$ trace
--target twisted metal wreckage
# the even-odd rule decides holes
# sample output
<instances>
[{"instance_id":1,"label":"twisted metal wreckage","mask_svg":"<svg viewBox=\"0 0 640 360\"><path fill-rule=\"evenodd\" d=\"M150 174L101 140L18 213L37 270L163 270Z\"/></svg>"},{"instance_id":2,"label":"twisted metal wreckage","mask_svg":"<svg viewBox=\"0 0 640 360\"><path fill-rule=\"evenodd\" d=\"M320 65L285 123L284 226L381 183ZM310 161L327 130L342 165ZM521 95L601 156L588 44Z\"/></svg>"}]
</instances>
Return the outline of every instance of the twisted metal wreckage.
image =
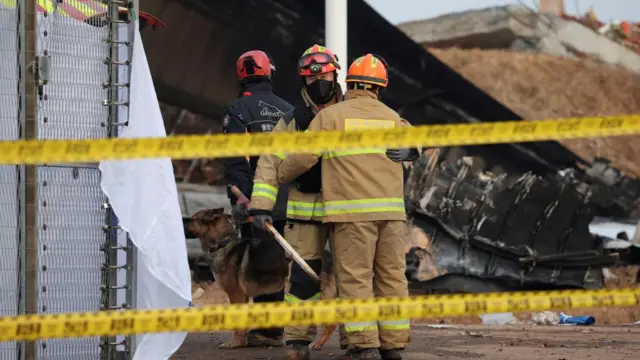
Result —
<instances>
[{"instance_id":1,"label":"twisted metal wreckage","mask_svg":"<svg viewBox=\"0 0 640 360\"><path fill-rule=\"evenodd\" d=\"M605 196L620 179L612 170L601 172L598 179L610 181L611 186L591 185L594 178L581 176L574 167L544 177L530 172L522 174L495 174L482 169L483 159L479 157L455 156L451 150L434 149L414 163L406 185L407 209L413 223L410 248L407 254L407 275L417 289L432 291L476 292L524 289L531 290L553 288L600 288L604 283L602 268L640 262L640 246L599 235L591 228L595 215L629 200L624 198L612 202ZM626 210L638 210L634 207Z\"/></svg>"}]
</instances>

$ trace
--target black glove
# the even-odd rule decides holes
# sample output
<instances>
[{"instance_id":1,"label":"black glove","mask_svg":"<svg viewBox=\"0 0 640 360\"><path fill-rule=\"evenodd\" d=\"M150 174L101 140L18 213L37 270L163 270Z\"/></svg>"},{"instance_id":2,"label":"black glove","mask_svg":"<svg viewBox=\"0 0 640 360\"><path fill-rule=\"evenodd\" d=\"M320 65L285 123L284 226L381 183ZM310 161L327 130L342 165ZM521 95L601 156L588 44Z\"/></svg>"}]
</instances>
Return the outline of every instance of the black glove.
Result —
<instances>
[{"instance_id":1,"label":"black glove","mask_svg":"<svg viewBox=\"0 0 640 360\"><path fill-rule=\"evenodd\" d=\"M249 213L246 204L237 204L232 206L232 210L231 212L237 224L240 225L247 224L249 220Z\"/></svg>"},{"instance_id":2,"label":"black glove","mask_svg":"<svg viewBox=\"0 0 640 360\"><path fill-rule=\"evenodd\" d=\"M387 157L391 159L392 161L396 162L409 161L413 161L419 157L419 153L417 149L405 148L400 149L388 149L386 152Z\"/></svg>"},{"instance_id":3,"label":"black glove","mask_svg":"<svg viewBox=\"0 0 640 360\"><path fill-rule=\"evenodd\" d=\"M273 224L272 216L271 215L271 211L265 210L252 210L248 212L250 216L253 217L253 226L262 231L267 231L265 224L267 222Z\"/></svg>"},{"instance_id":4,"label":"black glove","mask_svg":"<svg viewBox=\"0 0 640 360\"><path fill-rule=\"evenodd\" d=\"M260 214L258 215L254 215L253 218L253 225L257 228L264 231L267 231L265 224L266 222L273 223L272 217L269 215L264 214Z\"/></svg>"}]
</instances>

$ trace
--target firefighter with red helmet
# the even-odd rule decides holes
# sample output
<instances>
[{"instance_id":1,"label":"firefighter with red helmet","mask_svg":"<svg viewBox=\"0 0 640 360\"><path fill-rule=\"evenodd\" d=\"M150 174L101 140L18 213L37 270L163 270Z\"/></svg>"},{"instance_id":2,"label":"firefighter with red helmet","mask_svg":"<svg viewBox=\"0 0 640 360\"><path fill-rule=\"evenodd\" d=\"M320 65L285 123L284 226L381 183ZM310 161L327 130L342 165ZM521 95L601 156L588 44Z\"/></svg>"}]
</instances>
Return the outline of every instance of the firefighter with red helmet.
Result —
<instances>
[{"instance_id":1,"label":"firefighter with red helmet","mask_svg":"<svg viewBox=\"0 0 640 360\"><path fill-rule=\"evenodd\" d=\"M405 215L402 161L413 161L420 155L418 149L393 149L366 148L362 149L336 150L321 153L289 154L278 167L278 182L282 184L291 182L318 164L322 164L321 182L323 205L323 223L330 225L330 239L339 297L345 299L395 296L402 297L408 296L407 280L405 276ZM347 87L346 100L321 110L310 123L308 131L337 130L346 131L373 128L395 128L409 125L398 114L379 100L380 90L388 85L387 63L380 57L369 53L355 60L349 68L346 78ZM347 353L338 359L402 360L402 349L409 345L409 319L391 321L374 321L345 323L349 346Z\"/></svg>"},{"instance_id":2,"label":"firefighter with red helmet","mask_svg":"<svg viewBox=\"0 0 640 360\"><path fill-rule=\"evenodd\" d=\"M225 109L223 121L223 133L260 133L272 131L279 119L292 109L291 105L273 93L271 82L275 72L275 64L269 55L263 51L257 50L252 50L241 55L237 61L237 75L241 88L239 96L230 106ZM231 192L231 187L235 186L244 194L248 196L254 189L253 180L258 161L257 157L241 157L225 159L225 177L228 187L228 194L232 207L233 215L240 225L242 237L260 237L248 222L248 204L241 201ZM283 346L282 340L283 328L277 329L259 329L248 332L247 337L247 346L253 347L266 346ZM286 205L288 188L286 185L281 187L276 199L272 214L272 223L278 231L283 232L286 222ZM254 303L284 301L284 291L276 293L258 296L253 299ZM260 221L264 217L258 217L253 221Z\"/></svg>"},{"instance_id":3,"label":"firefighter with red helmet","mask_svg":"<svg viewBox=\"0 0 640 360\"><path fill-rule=\"evenodd\" d=\"M322 223L323 213L321 191L321 167L319 163L296 179L290 187L287 205L287 224L284 234L285 238L317 274L321 272L323 255L328 238L328 227ZM320 110L343 100L343 92L337 80L337 71L340 67L336 56L328 48L318 45L313 45L304 52L298 62L297 71L302 83L301 97L292 110L285 114L276 125L274 131L290 132L307 130L312 119ZM276 202L276 193L279 186L277 175L279 164L286 158L286 154L265 154L260 157L254 181L250 213L255 219L262 215L269 216ZM295 302L313 300L320 298L320 286L294 262L286 288L285 302ZM285 339L288 347L287 360L303 360L309 358L309 346L316 332L316 326L285 327ZM343 326L340 326L341 344L346 349L346 339Z\"/></svg>"}]
</instances>

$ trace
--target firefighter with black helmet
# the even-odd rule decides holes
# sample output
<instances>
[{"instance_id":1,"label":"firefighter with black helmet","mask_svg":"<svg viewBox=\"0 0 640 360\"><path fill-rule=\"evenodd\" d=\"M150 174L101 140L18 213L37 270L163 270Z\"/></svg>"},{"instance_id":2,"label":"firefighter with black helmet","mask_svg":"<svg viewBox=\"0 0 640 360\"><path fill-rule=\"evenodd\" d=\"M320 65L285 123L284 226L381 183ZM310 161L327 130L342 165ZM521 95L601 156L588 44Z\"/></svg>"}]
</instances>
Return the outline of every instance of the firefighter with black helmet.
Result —
<instances>
[{"instance_id":1,"label":"firefighter with black helmet","mask_svg":"<svg viewBox=\"0 0 640 360\"><path fill-rule=\"evenodd\" d=\"M284 234L285 238L317 274L321 272L323 255L328 238L328 227L322 223L323 209L321 191L321 165L319 164L297 178L290 188L287 206L287 224ZM343 100L343 92L337 80L337 71L340 67L336 56L328 48L318 45L313 45L304 52L298 62L297 72L302 82L301 99L276 125L274 132L306 131L312 119L320 110ZM265 154L260 157L254 182L250 213L254 216L262 214L269 215L276 201L276 191L278 187L277 172L280 163L286 158L286 154ZM295 302L312 300L320 298L320 286L296 264L292 263L290 277L286 287L285 302ZM303 360L309 358L309 346L316 332L315 326L285 327L285 339L288 347L287 360ZM346 337L343 326L340 326L341 344L346 349Z\"/></svg>"},{"instance_id":2,"label":"firefighter with black helmet","mask_svg":"<svg viewBox=\"0 0 640 360\"><path fill-rule=\"evenodd\" d=\"M252 50L241 55L237 61L237 75L241 88L239 96L230 106L225 109L223 121L223 133L262 133L272 131L279 119L292 109L291 105L273 93L271 83L276 69L273 60L266 52L259 50ZM232 192L230 187L235 186L244 194L248 196L255 191L253 180L259 157L238 157L225 159L225 177L228 187L228 194L232 207L233 215L240 225L242 237L255 233L255 229L248 222L248 204L240 201ZM282 340L283 329L260 329L249 331L247 335L247 346L254 347L266 346L264 347L282 346ZM283 232L286 222L286 205L288 188L286 185L275 191L279 194L274 199L275 204L271 215L269 219L278 231ZM284 290L277 293L258 296L253 299L254 303L284 301ZM255 216L254 222L264 222L266 218L262 216Z\"/></svg>"}]
</instances>

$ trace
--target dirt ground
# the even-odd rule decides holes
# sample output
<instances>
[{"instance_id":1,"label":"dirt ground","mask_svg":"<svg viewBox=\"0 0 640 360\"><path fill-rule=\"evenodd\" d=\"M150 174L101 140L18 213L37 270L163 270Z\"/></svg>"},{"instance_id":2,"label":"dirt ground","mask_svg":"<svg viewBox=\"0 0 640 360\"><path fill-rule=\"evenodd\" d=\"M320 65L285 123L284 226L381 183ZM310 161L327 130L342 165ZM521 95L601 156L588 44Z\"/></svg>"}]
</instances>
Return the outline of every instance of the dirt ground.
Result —
<instances>
[{"instance_id":1,"label":"dirt ground","mask_svg":"<svg viewBox=\"0 0 640 360\"><path fill-rule=\"evenodd\" d=\"M433 325L414 324L412 334L412 340L405 357L409 360L448 359L467 359L510 360L514 359L549 360L588 359L626 360L637 359L640 355L640 326L616 327L541 326L497 326L455 325L444 328L433 328ZM176 360L189 360L284 359L285 348L222 350L218 349L219 345L231 337L228 333L202 334L190 334L182 347L171 359ZM337 343L337 335L335 335L322 351L312 352L313 360L334 359L342 353Z\"/></svg>"},{"instance_id":2,"label":"dirt ground","mask_svg":"<svg viewBox=\"0 0 640 360\"><path fill-rule=\"evenodd\" d=\"M640 114L640 75L621 68L617 68L586 59L565 59L544 54L511 52L503 50L486 50L476 49L466 50L451 48L453 49L428 49L442 61L522 117L528 120L630 114ZM635 136L562 141L564 145L589 161L596 157L603 157L612 160L612 164L630 176L640 176L640 163L636 160L640 154L640 143Z\"/></svg>"},{"instance_id":3,"label":"dirt ground","mask_svg":"<svg viewBox=\"0 0 640 360\"><path fill-rule=\"evenodd\" d=\"M486 359L490 360L515 359L555 360L572 359L637 359L640 355L640 325L631 325L640 319L640 307L627 308L602 308L575 310L568 309L562 312L575 316L590 315L596 317L596 326L537 326L526 323L532 318L532 313L518 313L513 315L524 324L501 326L483 326L479 317L437 318L413 323L411 347L407 350L406 359ZM284 358L284 348L225 350L218 349L218 345L230 340L231 333L195 333L189 335L181 348L171 359L176 360L193 360L280 359ZM215 283L193 283L194 304L202 306L228 303L226 296ZM638 266L612 270L616 278L607 281L606 288L613 288L633 286ZM324 350L312 353L314 360L334 359L342 353L337 344L337 333L334 333L330 342Z\"/></svg>"}]
</instances>

